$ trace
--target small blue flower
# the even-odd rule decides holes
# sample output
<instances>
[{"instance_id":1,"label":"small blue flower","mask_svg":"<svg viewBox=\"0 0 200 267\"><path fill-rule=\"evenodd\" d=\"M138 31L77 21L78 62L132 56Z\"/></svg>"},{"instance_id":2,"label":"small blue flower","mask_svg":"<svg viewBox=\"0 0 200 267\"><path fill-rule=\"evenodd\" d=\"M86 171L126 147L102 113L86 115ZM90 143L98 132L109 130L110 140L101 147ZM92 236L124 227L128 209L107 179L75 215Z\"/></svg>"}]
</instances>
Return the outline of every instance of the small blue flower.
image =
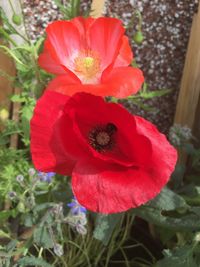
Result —
<instances>
[{"instance_id":1,"label":"small blue flower","mask_svg":"<svg viewBox=\"0 0 200 267\"><path fill-rule=\"evenodd\" d=\"M52 177L56 175L55 174L54 172L47 172L49 173L42 172L38 172L38 176L40 180L40 181L50 183L52 182Z\"/></svg>"},{"instance_id":2,"label":"small blue flower","mask_svg":"<svg viewBox=\"0 0 200 267\"><path fill-rule=\"evenodd\" d=\"M74 196L71 202L71 203L67 204L67 206L71 208L70 209L71 214L76 215L82 214L86 214L87 210L85 207L81 206L75 197Z\"/></svg>"}]
</instances>

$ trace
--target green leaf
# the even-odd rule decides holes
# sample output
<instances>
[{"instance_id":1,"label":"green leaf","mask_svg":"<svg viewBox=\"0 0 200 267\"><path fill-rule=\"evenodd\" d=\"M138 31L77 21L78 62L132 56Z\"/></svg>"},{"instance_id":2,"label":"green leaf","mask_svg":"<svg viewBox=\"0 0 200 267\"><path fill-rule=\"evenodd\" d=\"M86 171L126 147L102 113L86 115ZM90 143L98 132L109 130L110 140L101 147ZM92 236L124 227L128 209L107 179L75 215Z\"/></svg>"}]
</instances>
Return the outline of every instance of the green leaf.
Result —
<instances>
[{"instance_id":1,"label":"green leaf","mask_svg":"<svg viewBox=\"0 0 200 267\"><path fill-rule=\"evenodd\" d=\"M10 99L11 99L12 102L24 102L26 98L21 96L22 95L20 95L14 94L16 95L12 95Z\"/></svg>"},{"instance_id":2,"label":"green leaf","mask_svg":"<svg viewBox=\"0 0 200 267\"><path fill-rule=\"evenodd\" d=\"M34 231L33 238L34 236L34 242L38 245L45 248L52 248L53 246L53 241L48 230L47 226L45 225L37 227Z\"/></svg>"},{"instance_id":3,"label":"green leaf","mask_svg":"<svg viewBox=\"0 0 200 267\"><path fill-rule=\"evenodd\" d=\"M55 206L55 203L53 202L49 202L45 203L39 204L34 207L34 212L39 212L45 209L51 208Z\"/></svg>"},{"instance_id":4,"label":"green leaf","mask_svg":"<svg viewBox=\"0 0 200 267\"><path fill-rule=\"evenodd\" d=\"M175 267L173 266L180 267L197 267L200 265L197 265L193 256L193 247L188 245L180 248L177 248L171 251L169 250L164 250L164 254L165 256L163 260L158 261L155 267Z\"/></svg>"},{"instance_id":5,"label":"green leaf","mask_svg":"<svg viewBox=\"0 0 200 267\"><path fill-rule=\"evenodd\" d=\"M7 233L0 229L0 238L6 238L10 239L11 238L9 234L10 233Z\"/></svg>"},{"instance_id":6,"label":"green leaf","mask_svg":"<svg viewBox=\"0 0 200 267\"><path fill-rule=\"evenodd\" d=\"M179 231L188 231L195 230L199 231L200 229L200 216L196 214L191 212L192 213L179 217L171 217L163 214L161 210L152 207L146 206L141 206L140 208L136 209L133 210L133 213L138 216L149 222L153 223L153 224L168 228L172 230Z\"/></svg>"},{"instance_id":7,"label":"green leaf","mask_svg":"<svg viewBox=\"0 0 200 267\"><path fill-rule=\"evenodd\" d=\"M44 260L40 258L37 258L33 256L27 256L23 258L18 261L19 266L35 266L48 267L52 267L52 265L51 265Z\"/></svg>"},{"instance_id":8,"label":"green leaf","mask_svg":"<svg viewBox=\"0 0 200 267\"><path fill-rule=\"evenodd\" d=\"M159 209L160 210L164 210L166 211L173 210L181 208L187 208L188 206L185 201L182 197L175 193L171 190L165 187L157 197L152 200L148 203L148 206Z\"/></svg>"},{"instance_id":9,"label":"green leaf","mask_svg":"<svg viewBox=\"0 0 200 267\"><path fill-rule=\"evenodd\" d=\"M32 118L34 106L32 105L25 105L22 110L22 114L21 118L22 122L22 127L24 135L25 140L26 139L29 139L30 129L30 119Z\"/></svg>"},{"instance_id":10,"label":"green leaf","mask_svg":"<svg viewBox=\"0 0 200 267\"><path fill-rule=\"evenodd\" d=\"M109 241L116 226L122 217L123 214L121 213L117 214L105 215L97 214L96 225L93 233L93 237L101 241L104 245L108 245Z\"/></svg>"},{"instance_id":11,"label":"green leaf","mask_svg":"<svg viewBox=\"0 0 200 267\"><path fill-rule=\"evenodd\" d=\"M171 92L171 90L169 89L161 89L163 90L158 90L145 92L141 91L140 94L141 97L145 99L150 99L156 97L160 97L165 95Z\"/></svg>"},{"instance_id":12,"label":"green leaf","mask_svg":"<svg viewBox=\"0 0 200 267\"><path fill-rule=\"evenodd\" d=\"M12 217L16 217L17 213L17 211L13 209L14 210L6 210L0 211L0 220L5 220L12 216Z\"/></svg>"}]
</instances>

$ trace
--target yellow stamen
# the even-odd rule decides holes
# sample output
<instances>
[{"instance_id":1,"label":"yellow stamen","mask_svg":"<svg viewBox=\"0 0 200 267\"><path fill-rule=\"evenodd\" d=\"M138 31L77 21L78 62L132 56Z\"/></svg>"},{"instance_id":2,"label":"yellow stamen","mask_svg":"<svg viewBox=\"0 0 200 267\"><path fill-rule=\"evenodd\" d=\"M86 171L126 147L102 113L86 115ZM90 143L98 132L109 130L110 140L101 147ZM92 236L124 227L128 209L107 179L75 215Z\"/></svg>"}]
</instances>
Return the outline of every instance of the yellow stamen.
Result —
<instances>
[{"instance_id":1,"label":"yellow stamen","mask_svg":"<svg viewBox=\"0 0 200 267\"><path fill-rule=\"evenodd\" d=\"M86 57L82 60L84 61L84 65L86 68L90 68L93 67L94 63L94 58L90 57Z\"/></svg>"},{"instance_id":2,"label":"yellow stamen","mask_svg":"<svg viewBox=\"0 0 200 267\"><path fill-rule=\"evenodd\" d=\"M89 80L93 78L97 75L100 70L100 61L98 55L93 51L84 51L79 54L79 56L74 60L75 66L75 72L77 72L83 78L87 80Z\"/></svg>"}]
</instances>

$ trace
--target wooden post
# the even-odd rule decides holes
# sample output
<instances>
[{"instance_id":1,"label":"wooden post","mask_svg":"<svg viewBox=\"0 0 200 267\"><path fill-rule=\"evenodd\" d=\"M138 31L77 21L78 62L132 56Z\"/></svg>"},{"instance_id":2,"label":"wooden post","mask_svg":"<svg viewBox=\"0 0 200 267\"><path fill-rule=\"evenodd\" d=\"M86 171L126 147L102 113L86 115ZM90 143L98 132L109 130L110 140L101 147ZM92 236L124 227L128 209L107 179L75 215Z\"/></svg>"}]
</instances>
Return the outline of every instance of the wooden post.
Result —
<instances>
[{"instance_id":1,"label":"wooden post","mask_svg":"<svg viewBox=\"0 0 200 267\"><path fill-rule=\"evenodd\" d=\"M0 103L6 103L7 108L11 109L10 107L12 106L11 120L17 121L19 120L19 116L20 104L18 103L13 103L12 105L10 104L8 96L12 94L12 93L16 94L20 92L19 88L13 88L12 85L8 79L6 79L0 75ZM13 7L14 10L17 15L22 15L21 5L19 0L11 0L12 3L12 7L7 0L0 0L0 5L3 9L9 21L13 26L15 28L22 34L26 37L26 35L25 28L23 22L22 24L18 26L14 24L13 24L12 20L13 12L12 8ZM16 71L15 66L13 60L2 51L2 53L0 50L0 69L12 76L16 76ZM10 147L15 148L17 147L18 141L18 136L19 135L15 134L11 136L10 143ZM20 45L24 42L23 38L18 35L11 35L12 39L14 40L16 44ZM9 45L12 47L12 44Z\"/></svg>"},{"instance_id":2,"label":"wooden post","mask_svg":"<svg viewBox=\"0 0 200 267\"><path fill-rule=\"evenodd\" d=\"M199 5L199 9L198 13L194 15L193 23L192 25L190 37L186 58L180 90L177 104L175 117L174 122L183 126L187 126L193 130L194 125L195 117L200 96L200 3Z\"/></svg>"},{"instance_id":3,"label":"wooden post","mask_svg":"<svg viewBox=\"0 0 200 267\"><path fill-rule=\"evenodd\" d=\"M4 74L4 73L8 75L9 76L15 76L15 68L13 60L7 55L5 53L1 48L0 51L0 108L6 108L9 112L10 106L9 97L11 94L13 89L12 88L12 84L10 80ZM0 44L2 45L3 44L2 40L0 40Z\"/></svg>"},{"instance_id":4,"label":"wooden post","mask_svg":"<svg viewBox=\"0 0 200 267\"><path fill-rule=\"evenodd\" d=\"M103 16L102 15L104 7L105 1L105 0L93 0L92 2L90 15L95 18Z\"/></svg>"}]
</instances>

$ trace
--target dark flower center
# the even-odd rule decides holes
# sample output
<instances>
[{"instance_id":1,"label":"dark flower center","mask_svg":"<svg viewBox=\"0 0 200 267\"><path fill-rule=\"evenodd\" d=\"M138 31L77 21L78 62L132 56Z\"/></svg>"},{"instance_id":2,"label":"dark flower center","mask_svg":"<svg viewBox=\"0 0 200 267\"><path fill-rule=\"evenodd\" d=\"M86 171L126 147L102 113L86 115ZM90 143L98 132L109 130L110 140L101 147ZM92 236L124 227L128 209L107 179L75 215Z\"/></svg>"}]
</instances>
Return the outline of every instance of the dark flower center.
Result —
<instances>
[{"instance_id":1,"label":"dark flower center","mask_svg":"<svg viewBox=\"0 0 200 267\"><path fill-rule=\"evenodd\" d=\"M104 152L107 150L113 149L112 148L114 144L114 137L113 139L114 134L117 130L117 128L113 123L109 123L104 126L99 126L94 128L89 134L89 142L92 147L99 152Z\"/></svg>"},{"instance_id":2,"label":"dark flower center","mask_svg":"<svg viewBox=\"0 0 200 267\"><path fill-rule=\"evenodd\" d=\"M104 146L108 145L108 144L110 141L110 136L107 132L103 131L101 132L99 132L96 136L96 140L99 145Z\"/></svg>"}]
</instances>

